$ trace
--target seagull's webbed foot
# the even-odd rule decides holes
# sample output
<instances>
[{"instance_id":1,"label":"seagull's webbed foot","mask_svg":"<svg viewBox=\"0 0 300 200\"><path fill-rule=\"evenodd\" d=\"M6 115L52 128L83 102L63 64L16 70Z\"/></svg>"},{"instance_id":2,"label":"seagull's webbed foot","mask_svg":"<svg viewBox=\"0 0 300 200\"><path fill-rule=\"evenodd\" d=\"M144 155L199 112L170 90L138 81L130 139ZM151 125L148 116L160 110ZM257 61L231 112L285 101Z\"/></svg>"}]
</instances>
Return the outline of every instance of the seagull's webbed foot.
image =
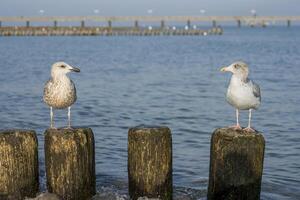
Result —
<instances>
[{"instance_id":1,"label":"seagull's webbed foot","mask_svg":"<svg viewBox=\"0 0 300 200\"><path fill-rule=\"evenodd\" d=\"M243 129L244 131L249 132L256 132L253 128L249 127L247 127Z\"/></svg>"},{"instance_id":2,"label":"seagull's webbed foot","mask_svg":"<svg viewBox=\"0 0 300 200\"><path fill-rule=\"evenodd\" d=\"M49 129L57 130L57 128L53 126L50 126Z\"/></svg>"},{"instance_id":3,"label":"seagull's webbed foot","mask_svg":"<svg viewBox=\"0 0 300 200\"><path fill-rule=\"evenodd\" d=\"M242 130L242 127L238 124L236 125L231 126L228 128L231 128L235 130Z\"/></svg>"}]
</instances>

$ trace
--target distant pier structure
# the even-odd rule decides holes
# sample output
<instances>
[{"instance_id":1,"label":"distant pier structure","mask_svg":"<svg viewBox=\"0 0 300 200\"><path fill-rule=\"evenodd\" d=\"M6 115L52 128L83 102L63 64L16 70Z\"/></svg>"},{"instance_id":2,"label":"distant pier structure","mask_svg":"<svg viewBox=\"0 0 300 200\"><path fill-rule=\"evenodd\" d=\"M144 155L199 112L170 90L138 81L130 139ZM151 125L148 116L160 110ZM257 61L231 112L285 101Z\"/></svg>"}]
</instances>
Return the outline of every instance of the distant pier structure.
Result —
<instances>
[{"instance_id":1,"label":"distant pier structure","mask_svg":"<svg viewBox=\"0 0 300 200\"><path fill-rule=\"evenodd\" d=\"M266 27L267 25L279 22L285 22L289 28L293 22L300 21L300 16L45 16L27 17L23 16L9 17L0 17L0 36L2 36L43 35L197 35L222 34L223 31L220 25L224 23L232 22L236 23L238 27L247 26L257 26ZM200 29L196 25L209 22L212 26L206 30ZM152 24L156 24L156 26L141 26L142 23ZM94 26L86 26L87 22L93 22ZM130 24L126 26L120 26L120 23ZM76 23L79 25L63 25L61 24L72 24ZM53 25L36 25L44 23L49 24ZM176 26L172 26L173 23L180 24ZM12 25L17 23L22 25Z\"/></svg>"}]
</instances>

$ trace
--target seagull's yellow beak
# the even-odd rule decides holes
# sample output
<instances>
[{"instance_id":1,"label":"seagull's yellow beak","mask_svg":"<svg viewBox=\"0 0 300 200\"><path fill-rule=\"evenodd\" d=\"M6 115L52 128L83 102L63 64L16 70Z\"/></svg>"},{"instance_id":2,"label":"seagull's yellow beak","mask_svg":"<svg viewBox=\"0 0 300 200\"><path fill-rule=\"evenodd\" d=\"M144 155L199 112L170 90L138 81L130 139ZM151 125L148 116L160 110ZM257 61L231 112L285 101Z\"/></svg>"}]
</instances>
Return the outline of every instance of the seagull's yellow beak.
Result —
<instances>
[{"instance_id":1,"label":"seagull's yellow beak","mask_svg":"<svg viewBox=\"0 0 300 200\"><path fill-rule=\"evenodd\" d=\"M221 72L225 72L229 70L228 69L226 65L224 68L223 66L220 70Z\"/></svg>"}]
</instances>

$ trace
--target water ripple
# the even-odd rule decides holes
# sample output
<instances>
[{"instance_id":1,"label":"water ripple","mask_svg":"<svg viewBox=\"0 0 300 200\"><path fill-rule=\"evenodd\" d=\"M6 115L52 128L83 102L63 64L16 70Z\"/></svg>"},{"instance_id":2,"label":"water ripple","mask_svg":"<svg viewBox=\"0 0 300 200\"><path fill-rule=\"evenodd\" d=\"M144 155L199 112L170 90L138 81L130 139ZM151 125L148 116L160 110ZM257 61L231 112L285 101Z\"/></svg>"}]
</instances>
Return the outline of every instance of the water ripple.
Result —
<instances>
[{"instance_id":1,"label":"water ripple","mask_svg":"<svg viewBox=\"0 0 300 200\"><path fill-rule=\"evenodd\" d=\"M234 109L227 104L224 97L230 76L219 73L219 67L241 59L249 63L252 77L261 85L263 98L261 108L253 113L253 125L264 134L266 141L266 148L264 168L262 199L266 200L299 199L300 176L299 147L300 137L298 133L300 129L300 97L299 66L300 43L299 27L263 29L226 29L224 35L219 37L95 37L52 37L0 38L0 69L6 69L0 76L0 119L1 129L14 128L23 128L34 129L38 132L42 190L45 189L45 181L43 143L43 133L49 125L49 111L42 101L43 84L49 78L50 64L58 60L63 60L81 67L81 74L69 74L77 85L78 99L72 110L73 125L91 127L95 135L98 196L94 199L102 199L101 194L127 198L127 132L129 127L144 124L167 125L172 129L173 138L175 199L205 199L206 193L209 162L210 138L214 128L231 125L235 122ZM66 126L66 111L55 111L55 119L57 126ZM244 127L247 122L248 112L241 112L241 122Z\"/></svg>"}]
</instances>

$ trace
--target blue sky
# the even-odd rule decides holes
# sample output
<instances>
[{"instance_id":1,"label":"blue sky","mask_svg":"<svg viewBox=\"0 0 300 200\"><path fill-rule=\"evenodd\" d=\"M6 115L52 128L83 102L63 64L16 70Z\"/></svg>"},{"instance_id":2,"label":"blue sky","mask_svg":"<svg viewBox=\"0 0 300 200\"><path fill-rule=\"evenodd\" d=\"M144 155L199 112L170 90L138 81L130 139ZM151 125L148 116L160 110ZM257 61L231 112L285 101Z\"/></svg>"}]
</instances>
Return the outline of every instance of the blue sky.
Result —
<instances>
[{"instance_id":1,"label":"blue sky","mask_svg":"<svg viewBox=\"0 0 300 200\"><path fill-rule=\"evenodd\" d=\"M0 16L29 16L40 15L39 11L44 10L44 15L58 15L62 16L79 15L95 15L94 10L99 10L98 15L104 15L108 16L113 15L148 15L147 10L152 9L153 11L152 15L201 15L200 9L206 10L205 15L250 15L250 10L255 9L258 15L300 15L300 0L217 0L140 0L0 0Z\"/></svg>"}]
</instances>

